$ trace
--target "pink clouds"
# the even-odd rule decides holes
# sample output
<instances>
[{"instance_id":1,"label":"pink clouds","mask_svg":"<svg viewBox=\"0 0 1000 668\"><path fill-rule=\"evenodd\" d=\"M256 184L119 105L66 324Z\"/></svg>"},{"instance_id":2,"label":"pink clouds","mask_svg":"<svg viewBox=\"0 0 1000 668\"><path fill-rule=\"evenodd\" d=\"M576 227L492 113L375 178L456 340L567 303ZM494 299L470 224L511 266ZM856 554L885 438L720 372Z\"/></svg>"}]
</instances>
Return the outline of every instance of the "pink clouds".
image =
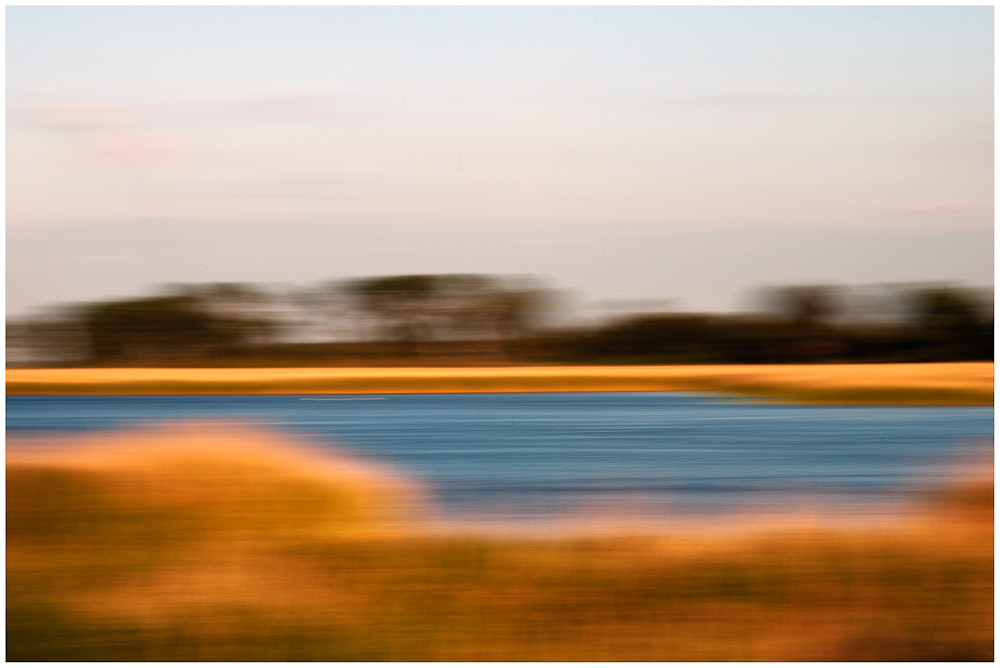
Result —
<instances>
[{"instance_id":1,"label":"pink clouds","mask_svg":"<svg viewBox=\"0 0 1000 668\"><path fill-rule=\"evenodd\" d=\"M87 132L119 127L129 122L129 118L134 111L127 107L108 105L82 104L40 104L28 109L24 116L29 124L42 129L71 132Z\"/></svg>"},{"instance_id":2,"label":"pink clouds","mask_svg":"<svg viewBox=\"0 0 1000 668\"><path fill-rule=\"evenodd\" d=\"M23 127L47 134L60 145L63 161L79 169L117 168L130 169L155 167L189 161L196 152L179 134L164 124L161 109L111 104L64 102L33 104L12 108L10 117ZM258 95L228 106L230 115L235 108L244 118L248 115L258 120L292 122L346 118L359 115L357 111L343 107L335 96L323 94L272 93ZM202 108L193 110L211 118L210 110Z\"/></svg>"},{"instance_id":3,"label":"pink clouds","mask_svg":"<svg viewBox=\"0 0 1000 668\"><path fill-rule=\"evenodd\" d=\"M184 144L164 131L156 130L147 131L117 131L98 135L92 138L88 147L89 157L109 166L149 166L175 162L185 157L188 152Z\"/></svg>"},{"instance_id":4,"label":"pink clouds","mask_svg":"<svg viewBox=\"0 0 1000 668\"><path fill-rule=\"evenodd\" d=\"M46 132L57 133L67 141L71 163L83 168L104 167L136 168L173 163L188 157L190 152L185 142L150 121L148 112L139 108L113 105L65 103L61 104L40 104L26 108L19 116L26 125Z\"/></svg>"}]
</instances>

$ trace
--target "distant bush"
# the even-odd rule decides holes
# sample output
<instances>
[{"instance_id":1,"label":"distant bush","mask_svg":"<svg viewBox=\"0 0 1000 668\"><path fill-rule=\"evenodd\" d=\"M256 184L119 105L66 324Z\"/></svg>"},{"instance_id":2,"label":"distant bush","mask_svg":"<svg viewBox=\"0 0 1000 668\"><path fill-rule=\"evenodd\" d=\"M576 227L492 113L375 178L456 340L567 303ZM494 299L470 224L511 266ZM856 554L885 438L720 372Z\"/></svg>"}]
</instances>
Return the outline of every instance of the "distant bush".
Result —
<instances>
[{"instance_id":1,"label":"distant bush","mask_svg":"<svg viewBox=\"0 0 1000 668\"><path fill-rule=\"evenodd\" d=\"M681 364L983 361L993 359L993 302L985 292L947 285L891 285L874 297L864 291L812 285L764 289L758 312L738 314L645 313L575 328L555 326L555 295L530 278L471 275L390 276L341 281L297 292L280 293L243 285L180 286L158 296L75 305L56 310L43 317L8 322L7 357L9 365L160 366L333 365L551 363L676 363Z\"/></svg>"}]
</instances>

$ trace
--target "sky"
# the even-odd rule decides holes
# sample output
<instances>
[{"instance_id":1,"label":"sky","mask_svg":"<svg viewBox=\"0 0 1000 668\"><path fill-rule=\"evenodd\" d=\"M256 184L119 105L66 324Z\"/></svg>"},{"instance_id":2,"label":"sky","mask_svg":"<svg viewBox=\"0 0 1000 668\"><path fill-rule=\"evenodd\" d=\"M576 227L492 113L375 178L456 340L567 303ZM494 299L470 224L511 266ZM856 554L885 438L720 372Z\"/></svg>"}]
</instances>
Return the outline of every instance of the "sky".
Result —
<instances>
[{"instance_id":1,"label":"sky","mask_svg":"<svg viewBox=\"0 0 1000 668\"><path fill-rule=\"evenodd\" d=\"M473 273L544 276L554 287L576 290L583 301L668 300L678 310L707 312L740 310L753 286L946 281L992 287L994 275L993 8L989 6L717 7L644 6L150 7L6 7L6 310L9 317L64 303L146 295L162 284L220 282L308 285L340 278L411 273Z\"/></svg>"}]
</instances>

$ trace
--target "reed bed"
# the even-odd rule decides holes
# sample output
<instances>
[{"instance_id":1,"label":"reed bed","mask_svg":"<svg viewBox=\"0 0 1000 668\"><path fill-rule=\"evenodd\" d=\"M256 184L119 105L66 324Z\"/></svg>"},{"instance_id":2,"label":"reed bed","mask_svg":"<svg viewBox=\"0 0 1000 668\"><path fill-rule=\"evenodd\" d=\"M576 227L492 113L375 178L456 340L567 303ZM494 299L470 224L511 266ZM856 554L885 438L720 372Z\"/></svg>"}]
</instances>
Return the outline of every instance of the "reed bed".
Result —
<instances>
[{"instance_id":1,"label":"reed bed","mask_svg":"<svg viewBox=\"0 0 1000 668\"><path fill-rule=\"evenodd\" d=\"M47 437L7 443L7 658L11 660L172 661L440 661L703 661L993 660L993 480L990 474L932 494L905 520L849 526L783 522L781 517L728 531L623 530L619 532L490 533L439 526L420 486L351 457L319 454L300 441L214 422L65 440Z\"/></svg>"},{"instance_id":2,"label":"reed bed","mask_svg":"<svg viewBox=\"0 0 1000 668\"><path fill-rule=\"evenodd\" d=\"M877 404L947 404L992 405L994 397L993 363L989 362L920 364L615 366L425 368L147 368L8 369L6 379L8 394L244 394L478 392L584 391L706 391L810 402Z\"/></svg>"}]
</instances>

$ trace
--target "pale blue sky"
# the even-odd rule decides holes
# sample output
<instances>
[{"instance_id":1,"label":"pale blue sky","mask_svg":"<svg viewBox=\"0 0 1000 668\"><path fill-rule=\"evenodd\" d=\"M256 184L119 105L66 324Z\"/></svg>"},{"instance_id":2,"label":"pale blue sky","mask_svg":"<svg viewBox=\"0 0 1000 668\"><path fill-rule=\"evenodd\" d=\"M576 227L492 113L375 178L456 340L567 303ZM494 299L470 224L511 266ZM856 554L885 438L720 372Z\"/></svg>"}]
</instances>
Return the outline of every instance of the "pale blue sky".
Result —
<instances>
[{"instance_id":1,"label":"pale blue sky","mask_svg":"<svg viewBox=\"0 0 1000 668\"><path fill-rule=\"evenodd\" d=\"M993 7L463 7L10 7L6 8L7 152L7 312L12 315L51 303L143 294L159 283L215 281L311 283L341 277L399 273L525 273L541 275L589 300L663 298L691 311L739 309L745 288L772 283L862 283L932 280L993 284Z\"/></svg>"}]
</instances>

